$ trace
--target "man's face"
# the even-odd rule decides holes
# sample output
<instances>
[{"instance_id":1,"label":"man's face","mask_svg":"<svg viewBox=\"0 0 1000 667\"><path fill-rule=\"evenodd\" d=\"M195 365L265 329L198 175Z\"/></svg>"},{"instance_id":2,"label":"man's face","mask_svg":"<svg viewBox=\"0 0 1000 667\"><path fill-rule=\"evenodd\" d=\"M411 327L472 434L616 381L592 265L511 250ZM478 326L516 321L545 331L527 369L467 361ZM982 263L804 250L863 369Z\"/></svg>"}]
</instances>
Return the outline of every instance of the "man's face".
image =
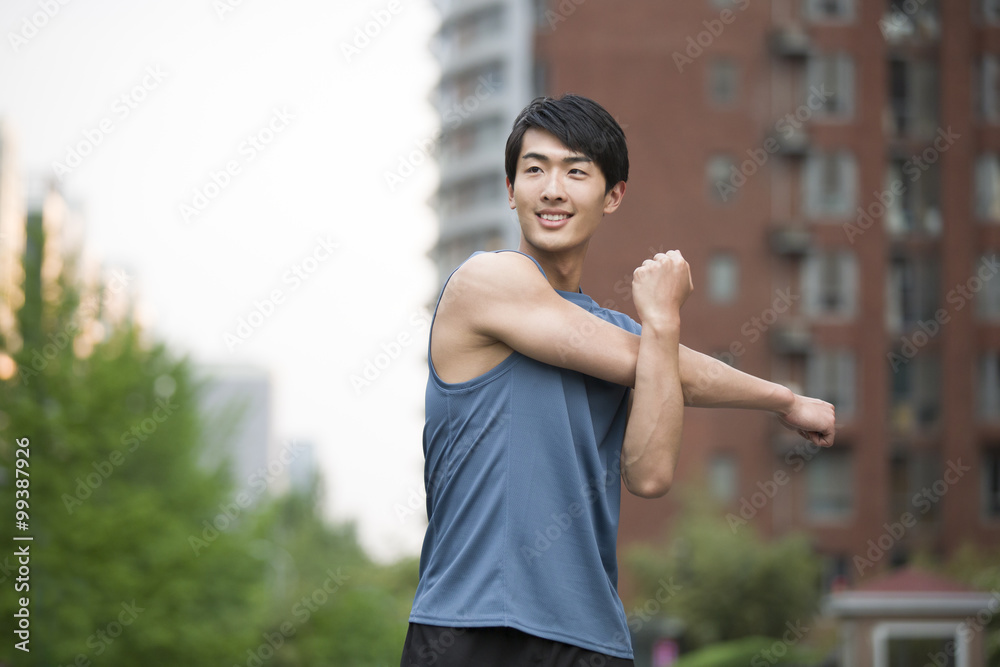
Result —
<instances>
[{"instance_id":1,"label":"man's face","mask_svg":"<svg viewBox=\"0 0 1000 667\"><path fill-rule=\"evenodd\" d=\"M619 182L605 195L605 177L597 165L587 157L566 147L560 140L547 131L531 128L525 132L516 168L514 185L507 181L508 199L511 209L516 209L524 241L530 246L545 252L555 253L579 249L584 251L604 214L616 210L624 194L625 182Z\"/></svg>"}]
</instances>

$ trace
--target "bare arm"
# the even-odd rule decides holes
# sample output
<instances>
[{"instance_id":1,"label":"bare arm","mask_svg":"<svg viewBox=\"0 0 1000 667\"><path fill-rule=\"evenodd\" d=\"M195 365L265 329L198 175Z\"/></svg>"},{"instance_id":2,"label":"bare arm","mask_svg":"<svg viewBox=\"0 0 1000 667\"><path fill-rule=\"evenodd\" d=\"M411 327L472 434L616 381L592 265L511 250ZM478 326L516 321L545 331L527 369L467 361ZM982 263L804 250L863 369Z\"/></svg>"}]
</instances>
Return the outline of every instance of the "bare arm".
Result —
<instances>
[{"instance_id":1,"label":"bare arm","mask_svg":"<svg viewBox=\"0 0 1000 667\"><path fill-rule=\"evenodd\" d=\"M792 394L788 389L738 371L713 358L679 345L677 325L672 328L667 318L657 324L643 322L643 337L632 334L567 301L554 291L529 258L516 253L486 253L467 261L448 283L437 317L461 318L461 328L470 332L476 346L498 341L533 359L634 388L629 418L628 447L623 447L623 477L630 492L647 496L661 495L670 486L682 421L677 403L701 407L734 407L775 411L786 425L819 444L833 443L833 412L830 404ZM665 456L649 456L649 439L659 432L672 445ZM628 477L627 470L638 462L634 470L654 471L647 486L641 473ZM643 384L658 387L650 392L641 391L642 404L635 410ZM661 414L676 415L668 419L656 417Z\"/></svg>"},{"instance_id":2,"label":"bare arm","mask_svg":"<svg viewBox=\"0 0 1000 667\"><path fill-rule=\"evenodd\" d=\"M679 453L683 421L684 397L681 384L679 354L680 309L692 288L689 266L678 251L671 251L646 261L633 274L633 296L643 325L637 358L635 388L630 399L629 413L621 455L621 475L626 488L635 495L649 498L662 496L669 491Z\"/></svg>"},{"instance_id":3,"label":"bare arm","mask_svg":"<svg viewBox=\"0 0 1000 667\"><path fill-rule=\"evenodd\" d=\"M686 405L694 407L722 407L767 410L776 413L783 425L819 446L828 446L834 444L835 414L833 406L827 402L795 394L784 386L758 378L738 370L713 357L680 346L681 378L684 389Z\"/></svg>"}]
</instances>

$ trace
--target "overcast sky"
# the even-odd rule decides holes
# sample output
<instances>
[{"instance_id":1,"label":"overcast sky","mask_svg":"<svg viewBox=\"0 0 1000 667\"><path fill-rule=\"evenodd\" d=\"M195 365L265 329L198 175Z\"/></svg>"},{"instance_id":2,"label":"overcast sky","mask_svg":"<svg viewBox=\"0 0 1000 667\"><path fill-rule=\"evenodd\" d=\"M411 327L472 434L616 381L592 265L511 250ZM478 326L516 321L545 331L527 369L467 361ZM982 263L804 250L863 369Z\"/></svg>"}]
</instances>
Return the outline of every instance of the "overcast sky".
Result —
<instances>
[{"instance_id":1,"label":"overcast sky","mask_svg":"<svg viewBox=\"0 0 1000 667\"><path fill-rule=\"evenodd\" d=\"M176 0L168 4L106 0L5 0L0 6L4 39L0 49L0 115L16 134L21 165L27 177L58 171L65 194L83 210L87 245L108 265L131 273L150 325L173 349L205 363L247 363L269 368L273 377L275 438L311 438L328 485L331 517L357 517L364 545L381 559L418 551L424 525L420 446L427 333L425 303L435 295L435 270L425 254L435 241L436 223L427 204L438 175L429 160L391 189L384 176L437 132L437 121L427 98L438 74L427 44L439 20L429 0L328 2L317 0ZM371 361L368 386L352 383ZM401 516L408 503L417 510Z\"/></svg>"}]
</instances>

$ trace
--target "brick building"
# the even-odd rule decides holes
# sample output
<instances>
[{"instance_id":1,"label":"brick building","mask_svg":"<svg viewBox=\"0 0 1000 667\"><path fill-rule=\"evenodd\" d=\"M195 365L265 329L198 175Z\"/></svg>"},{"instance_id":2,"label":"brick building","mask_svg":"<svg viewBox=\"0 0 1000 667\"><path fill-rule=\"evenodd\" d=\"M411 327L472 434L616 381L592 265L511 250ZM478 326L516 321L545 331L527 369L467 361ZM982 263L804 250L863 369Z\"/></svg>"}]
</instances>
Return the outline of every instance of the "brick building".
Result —
<instances>
[{"instance_id":1,"label":"brick building","mask_svg":"<svg viewBox=\"0 0 1000 667\"><path fill-rule=\"evenodd\" d=\"M501 190L503 142L514 114L535 94L580 93L602 102L622 123L630 144L631 173L624 206L607 220L592 244L582 286L602 304L634 314L629 289L632 269L656 251L679 247L691 264L696 289L683 310L682 342L745 370L837 404L839 431L834 448L813 453L767 414L688 410L678 478L705 488L733 514L768 535L805 530L827 562L827 580L864 578L923 549L945 554L964 541L1000 547L1000 284L993 258L1000 248L1000 4L994 0L770 0L700 0L692 2L577 0L437 0L443 23L434 47L442 63L442 83L433 98L442 115L440 212L443 237L435 253L442 279L472 250L514 246L518 232ZM619 544L658 539L668 527L675 497L646 501L625 495ZM500 88L455 121L451 108L470 99L485 75ZM857 565L873 545L883 552L870 568ZM909 524L900 539L886 533L895 524Z\"/></svg>"}]
</instances>

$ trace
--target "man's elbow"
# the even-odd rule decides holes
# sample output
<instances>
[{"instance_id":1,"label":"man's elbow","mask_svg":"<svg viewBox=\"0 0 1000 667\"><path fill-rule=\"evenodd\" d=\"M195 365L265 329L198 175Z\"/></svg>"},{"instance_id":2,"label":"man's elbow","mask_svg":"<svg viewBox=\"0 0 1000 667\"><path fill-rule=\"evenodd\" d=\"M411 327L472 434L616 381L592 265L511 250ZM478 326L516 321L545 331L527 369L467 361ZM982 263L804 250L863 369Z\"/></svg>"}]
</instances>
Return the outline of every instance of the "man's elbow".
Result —
<instances>
[{"instance_id":1,"label":"man's elbow","mask_svg":"<svg viewBox=\"0 0 1000 667\"><path fill-rule=\"evenodd\" d=\"M629 492L636 496L647 499L653 499L663 497L669 492L672 482L672 475L661 475L656 477L652 476L625 485Z\"/></svg>"}]
</instances>

